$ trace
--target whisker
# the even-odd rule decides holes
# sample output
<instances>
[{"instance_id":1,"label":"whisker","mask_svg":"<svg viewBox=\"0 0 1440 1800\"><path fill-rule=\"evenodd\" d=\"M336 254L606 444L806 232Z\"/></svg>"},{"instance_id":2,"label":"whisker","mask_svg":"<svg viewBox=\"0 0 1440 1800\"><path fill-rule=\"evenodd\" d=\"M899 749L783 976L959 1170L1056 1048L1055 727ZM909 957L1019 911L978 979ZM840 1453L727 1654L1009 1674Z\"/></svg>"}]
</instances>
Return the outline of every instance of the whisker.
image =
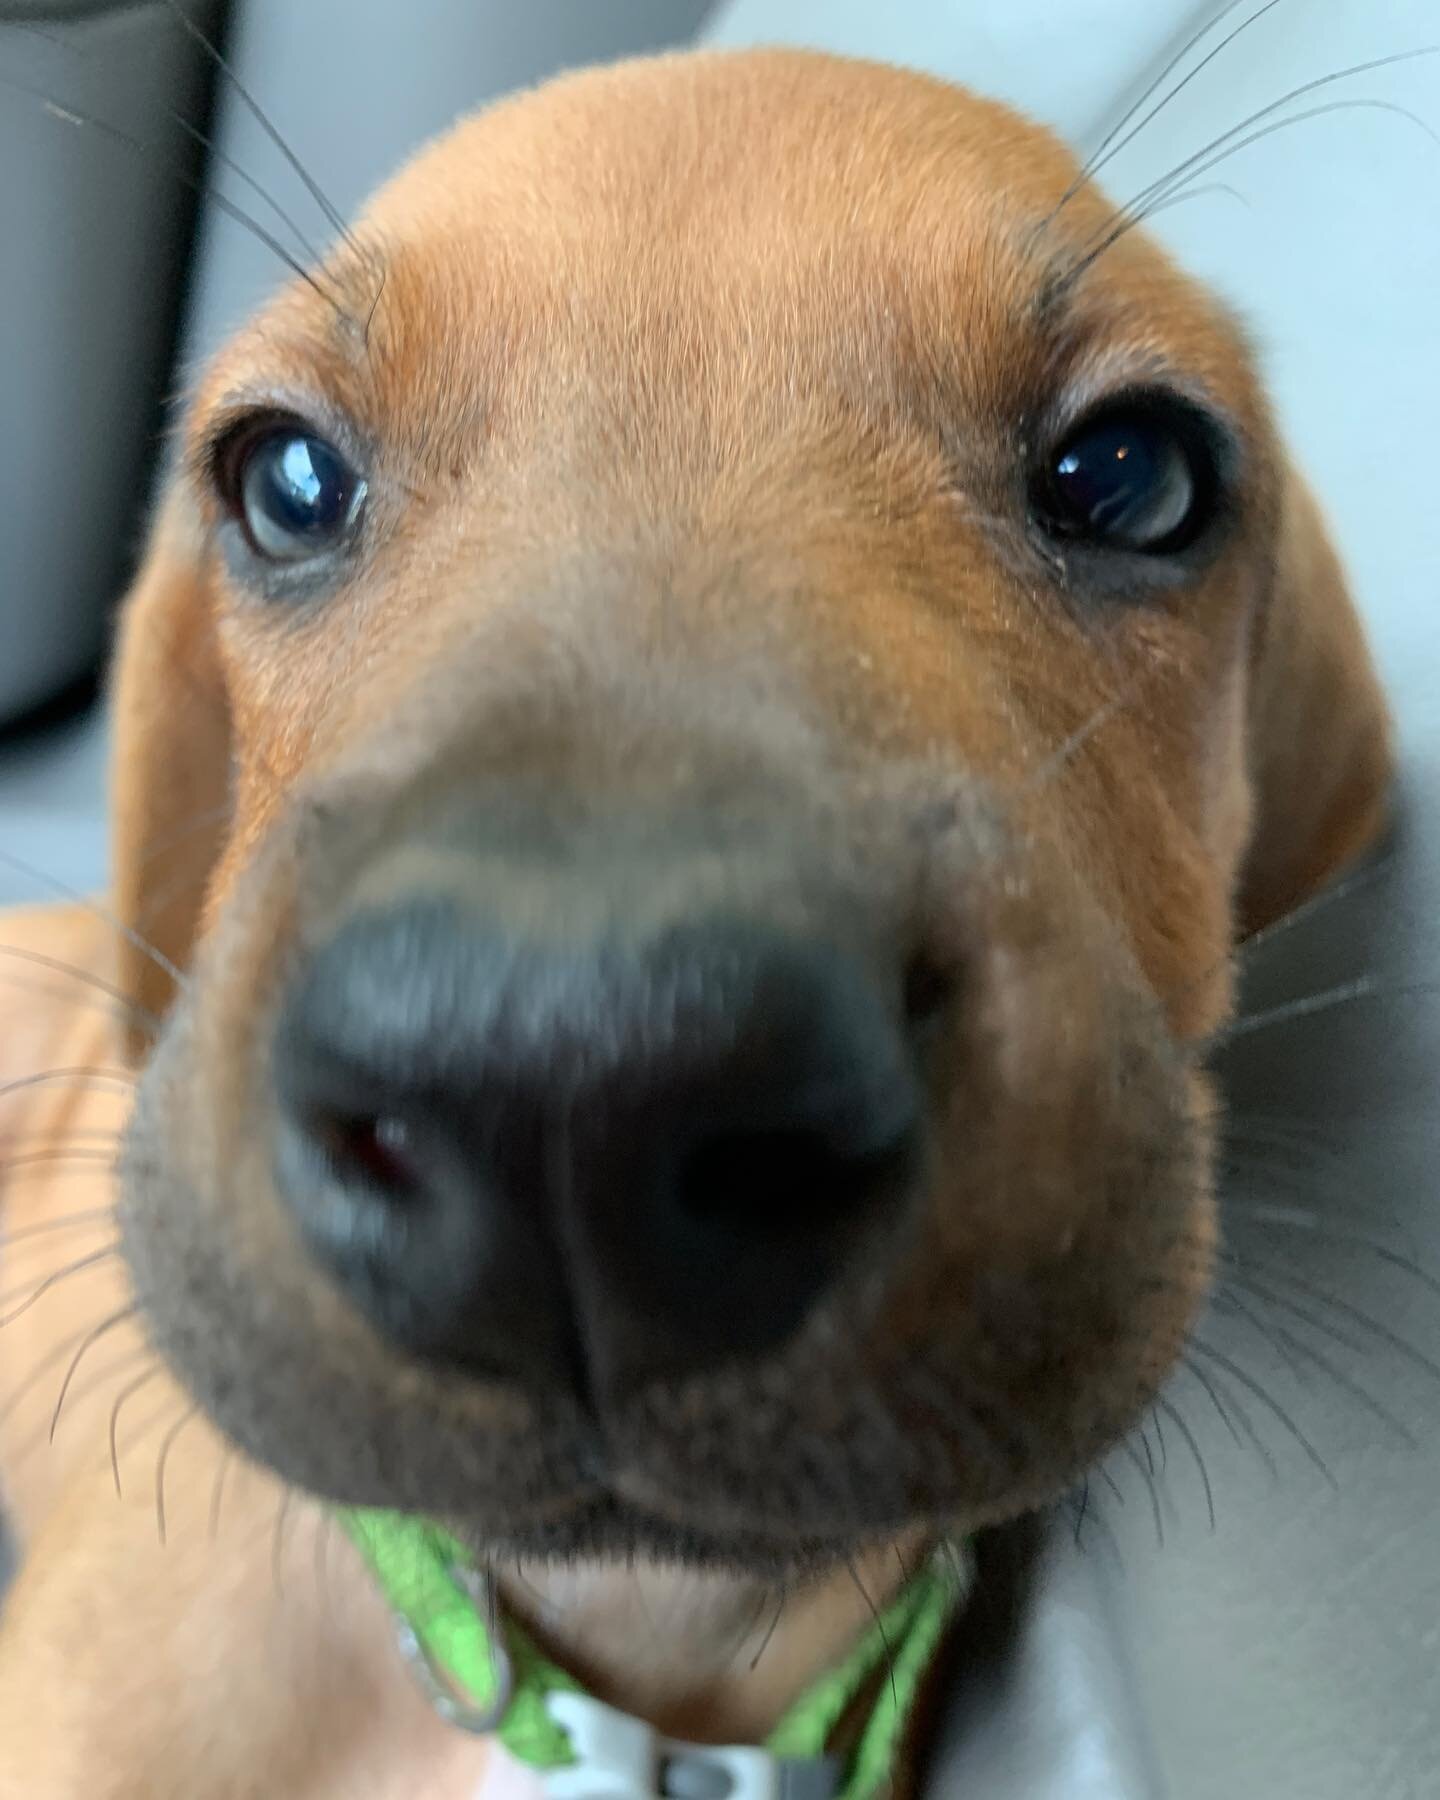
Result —
<instances>
[{"instance_id":1,"label":"whisker","mask_svg":"<svg viewBox=\"0 0 1440 1800\"><path fill-rule=\"evenodd\" d=\"M1391 985L1374 976L1362 976L1350 981L1242 1017L1223 1028L1212 1042L1217 1046L1222 1046L1258 1031L1367 1000L1422 997L1436 993L1436 983Z\"/></svg>"},{"instance_id":2,"label":"whisker","mask_svg":"<svg viewBox=\"0 0 1440 1800\"><path fill-rule=\"evenodd\" d=\"M1395 872L1397 862L1394 850L1389 850L1344 878L1329 883L1294 906L1290 910L1244 936L1237 946L1239 953L1248 957L1268 943L1285 935L1318 913L1369 888Z\"/></svg>"},{"instance_id":3,"label":"whisker","mask_svg":"<svg viewBox=\"0 0 1440 1800\"><path fill-rule=\"evenodd\" d=\"M120 1415L124 1405L131 1396L141 1390L163 1372L162 1365L157 1363L124 1387L112 1406L109 1422L108 1435L109 1451L116 1497L123 1497L118 1441L118 1434Z\"/></svg>"},{"instance_id":4,"label":"whisker","mask_svg":"<svg viewBox=\"0 0 1440 1800\"><path fill-rule=\"evenodd\" d=\"M1190 1348L1218 1365L1266 1407L1295 1441L1331 1487L1338 1492L1338 1483L1329 1466L1291 1416L1268 1392L1264 1387L1236 1363L1233 1358L1192 1336Z\"/></svg>"},{"instance_id":5,"label":"whisker","mask_svg":"<svg viewBox=\"0 0 1440 1800\"><path fill-rule=\"evenodd\" d=\"M156 947L123 921L73 887L52 877L34 864L7 851L0 851L0 863L28 879L38 883L52 893L78 906L106 925L126 943L168 976L178 990L184 991L188 984L183 972Z\"/></svg>"},{"instance_id":6,"label":"whisker","mask_svg":"<svg viewBox=\"0 0 1440 1800\"><path fill-rule=\"evenodd\" d=\"M1047 756L1022 787L1021 794L1028 796L1042 790L1061 772L1086 744L1129 703L1132 693L1112 697L1096 709Z\"/></svg>"},{"instance_id":7,"label":"whisker","mask_svg":"<svg viewBox=\"0 0 1440 1800\"><path fill-rule=\"evenodd\" d=\"M360 252L360 247L343 216L332 203L256 99L212 40L175 0L164 0L167 9L180 27L201 47L217 69L228 82L252 116L305 186L330 225L353 250Z\"/></svg>"},{"instance_id":8,"label":"whisker","mask_svg":"<svg viewBox=\"0 0 1440 1800\"><path fill-rule=\"evenodd\" d=\"M1204 39L1247 0L1230 0L1219 12L1213 15L1183 43L1106 133L1086 159L1052 211L1042 223L1042 229L1048 228L1068 204L1093 178L1096 173L1109 159L1110 146L1129 123ZM1174 95L1175 90L1166 97L1166 105Z\"/></svg>"},{"instance_id":9,"label":"whisker","mask_svg":"<svg viewBox=\"0 0 1440 1800\"><path fill-rule=\"evenodd\" d=\"M1076 1515L1073 1522L1073 1530L1075 1549L1080 1550L1083 1528L1089 1508L1090 1494L1090 1481L1088 1475L1083 1480L1078 1501Z\"/></svg>"},{"instance_id":10,"label":"whisker","mask_svg":"<svg viewBox=\"0 0 1440 1800\"><path fill-rule=\"evenodd\" d=\"M1394 872L1397 865L1394 850L1390 850L1352 875L1327 885L1279 916L1241 938L1236 945L1201 971L1169 991L1165 998L1171 1003L1187 996L1203 985L1233 958L1243 967L1265 945L1295 929L1315 915L1345 900Z\"/></svg>"},{"instance_id":11,"label":"whisker","mask_svg":"<svg viewBox=\"0 0 1440 1800\"><path fill-rule=\"evenodd\" d=\"M72 1402L87 1394L94 1393L115 1376L133 1365L140 1356L151 1354L147 1346L139 1346L115 1358L87 1380L78 1381L72 1391ZM40 1427L26 1436L15 1449L11 1458L12 1464L17 1467L42 1447L53 1443L52 1429L57 1422L51 1419L41 1423Z\"/></svg>"},{"instance_id":12,"label":"whisker","mask_svg":"<svg viewBox=\"0 0 1440 1800\"><path fill-rule=\"evenodd\" d=\"M1123 1509L1126 1505L1126 1499L1118 1483L1111 1472L1103 1466L1099 1466L1096 1471L1106 1484L1115 1500Z\"/></svg>"},{"instance_id":13,"label":"whisker","mask_svg":"<svg viewBox=\"0 0 1440 1800\"><path fill-rule=\"evenodd\" d=\"M1228 1425L1233 1418L1241 1434L1235 1440L1242 1450L1246 1441L1261 1460L1274 1483L1279 1481L1279 1468L1275 1457L1259 1432L1249 1411L1219 1376L1205 1371L1188 1361L1183 1365L1204 1389Z\"/></svg>"},{"instance_id":14,"label":"whisker","mask_svg":"<svg viewBox=\"0 0 1440 1800\"><path fill-rule=\"evenodd\" d=\"M158 1539L162 1547L167 1541L167 1522L165 1506L165 1475L169 1457L175 1442L186 1427L197 1415L200 1407L192 1404L168 1430L162 1442L157 1458L155 1481L155 1508Z\"/></svg>"},{"instance_id":15,"label":"whisker","mask_svg":"<svg viewBox=\"0 0 1440 1800\"><path fill-rule=\"evenodd\" d=\"M1291 1346L1295 1353L1315 1364L1327 1377L1356 1400L1383 1423L1413 1451L1418 1451L1421 1447L1418 1439L1399 1418L1362 1384L1318 1350L1284 1328L1277 1328L1277 1336Z\"/></svg>"},{"instance_id":16,"label":"whisker","mask_svg":"<svg viewBox=\"0 0 1440 1800\"><path fill-rule=\"evenodd\" d=\"M0 1405L0 1426L10 1419L27 1396L39 1383L49 1371L62 1362L71 1349L84 1335L87 1328L82 1326L57 1344L28 1371Z\"/></svg>"},{"instance_id":17,"label":"whisker","mask_svg":"<svg viewBox=\"0 0 1440 1800\"><path fill-rule=\"evenodd\" d=\"M138 1307L133 1303L110 1315L86 1334L66 1372L56 1403L52 1417L52 1432L56 1427L72 1383L83 1359L93 1345L114 1329L137 1315Z\"/></svg>"},{"instance_id":18,"label":"whisker","mask_svg":"<svg viewBox=\"0 0 1440 1800\"><path fill-rule=\"evenodd\" d=\"M1162 1476L1168 1469L1168 1449L1161 1419L1155 1405L1151 1404L1150 1415L1155 1431L1156 1441L1160 1454L1160 1472Z\"/></svg>"},{"instance_id":19,"label":"whisker","mask_svg":"<svg viewBox=\"0 0 1440 1800\"><path fill-rule=\"evenodd\" d=\"M214 206L248 232L343 318L349 317L334 294L327 292L318 278L276 235L225 193L170 159L161 145L136 136L94 114L80 111L55 97L7 75L0 75L0 84L37 102L49 116L78 130L89 131L121 147L133 155L159 169L169 178ZM191 129L178 114L172 114L186 129ZM255 183L237 169L243 179Z\"/></svg>"},{"instance_id":20,"label":"whisker","mask_svg":"<svg viewBox=\"0 0 1440 1800\"><path fill-rule=\"evenodd\" d=\"M1149 1493L1158 1547L1163 1550L1165 1541L1163 1519L1159 1491L1154 1474L1153 1457L1148 1465L1133 1444L1127 1440L1120 1447L1144 1481Z\"/></svg>"},{"instance_id":21,"label":"whisker","mask_svg":"<svg viewBox=\"0 0 1440 1800\"><path fill-rule=\"evenodd\" d=\"M1209 1473L1196 1436L1176 1406L1167 1396L1157 1396L1156 1405L1173 1424L1186 1444L1194 1461L1201 1480L1206 1502L1209 1530L1213 1534L1216 1528L1216 1515L1213 1489Z\"/></svg>"},{"instance_id":22,"label":"whisker","mask_svg":"<svg viewBox=\"0 0 1440 1800\"><path fill-rule=\"evenodd\" d=\"M769 1647L778 1628L782 1614L788 1598L788 1589L782 1584L779 1590L774 1614L757 1650L749 1665L749 1672L754 1674L765 1652Z\"/></svg>"},{"instance_id":23,"label":"whisker","mask_svg":"<svg viewBox=\"0 0 1440 1800\"><path fill-rule=\"evenodd\" d=\"M113 1204L108 1206L87 1208L62 1217L15 1229L7 1233L0 1233L0 1251L7 1251L17 1244L38 1239L58 1232L79 1229L85 1226L114 1218L116 1209Z\"/></svg>"},{"instance_id":24,"label":"whisker","mask_svg":"<svg viewBox=\"0 0 1440 1800\"><path fill-rule=\"evenodd\" d=\"M1228 1264L1227 1283L1240 1287L1260 1301L1285 1311L1292 1317L1323 1332L1335 1342L1358 1355L1367 1354L1368 1346L1317 1315L1250 1276L1244 1263L1235 1257L1226 1256L1221 1259ZM1228 1296L1237 1311L1241 1305L1234 1294Z\"/></svg>"},{"instance_id":25,"label":"whisker","mask_svg":"<svg viewBox=\"0 0 1440 1800\"><path fill-rule=\"evenodd\" d=\"M1246 1221L1263 1227L1284 1230L1303 1230L1339 1247L1365 1252L1413 1278L1440 1298L1440 1278L1434 1277L1415 1260L1363 1234L1334 1228L1297 1208L1285 1208L1246 1202L1233 1209L1241 1212Z\"/></svg>"},{"instance_id":26,"label":"whisker","mask_svg":"<svg viewBox=\"0 0 1440 1800\"><path fill-rule=\"evenodd\" d=\"M1302 1313L1296 1304L1266 1285L1271 1282L1293 1289L1331 1308L1354 1323L1360 1329L1386 1345L1434 1380L1440 1383L1440 1364L1426 1355L1392 1329L1340 1296L1287 1270L1281 1270L1271 1265L1261 1271L1263 1279L1258 1282L1247 1273L1232 1277L1260 1298L1267 1299L1327 1331L1334 1332L1334 1328Z\"/></svg>"},{"instance_id":27,"label":"whisker","mask_svg":"<svg viewBox=\"0 0 1440 1800\"><path fill-rule=\"evenodd\" d=\"M1295 126L1330 115L1348 111L1373 111L1401 116L1440 143L1426 122L1408 108L1376 98L1335 101L1301 110L1229 143L1225 142L1233 133L1224 134L1198 156L1204 157L1209 149L1216 152L1193 168L1194 177L1202 176L1252 145ZM1121 221L1091 245L1065 273L1065 284L1072 285L1120 240L1150 217L1155 203L1168 197L1183 182L1189 161L1142 193L1116 216ZM1299 89L1254 116L1264 117L1312 87L1326 84L1322 81ZM1440 45L1382 61L1405 60L1417 55L1434 54ZM1360 72L1358 68L1324 79L1335 80ZM1232 131L1243 131L1243 124Z\"/></svg>"},{"instance_id":28,"label":"whisker","mask_svg":"<svg viewBox=\"0 0 1440 1800\"><path fill-rule=\"evenodd\" d=\"M1297 1381L1304 1385L1307 1378L1301 1364L1285 1346L1276 1328L1264 1321L1254 1309L1232 1293L1225 1291L1214 1294L1211 1303L1241 1318L1281 1356Z\"/></svg>"},{"instance_id":29,"label":"whisker","mask_svg":"<svg viewBox=\"0 0 1440 1800\"><path fill-rule=\"evenodd\" d=\"M66 976L104 995L117 1003L125 1018L146 1028L151 1035L157 1034L163 1024L160 1016L138 1002L116 985L60 959L19 946L0 944L0 957L7 957Z\"/></svg>"},{"instance_id":30,"label":"whisker","mask_svg":"<svg viewBox=\"0 0 1440 1800\"><path fill-rule=\"evenodd\" d=\"M887 1671L891 1694L892 1705L898 1705L894 1663L894 1650L886 1632L882 1615L865 1587L851 1558L847 1555L845 1563L852 1582L865 1604L880 1635L887 1666Z\"/></svg>"},{"instance_id":31,"label":"whisker","mask_svg":"<svg viewBox=\"0 0 1440 1800\"><path fill-rule=\"evenodd\" d=\"M1084 168L1084 182L1090 181L1132 142L1194 81L1237 40L1280 4L1283 0L1266 0L1259 8L1234 28L1178 81L1134 127ZM1168 66L1166 72L1170 73L1193 47L1244 0L1235 0L1218 17L1214 18ZM1073 184L1061 201L1061 206L1078 188Z\"/></svg>"},{"instance_id":32,"label":"whisker","mask_svg":"<svg viewBox=\"0 0 1440 1800\"><path fill-rule=\"evenodd\" d=\"M0 1312L0 1330L27 1313L45 1294L83 1272L120 1254L120 1244L115 1242L108 1246L78 1259L65 1267L44 1277L23 1302L8 1312ZM6 1305L15 1298L17 1293L25 1290L13 1289L0 1294L0 1305Z\"/></svg>"},{"instance_id":33,"label":"whisker","mask_svg":"<svg viewBox=\"0 0 1440 1800\"><path fill-rule=\"evenodd\" d=\"M227 1441L218 1464L216 1479L212 1491L209 1519L209 1538L212 1543L218 1539L222 1504L226 1482L235 1454L234 1446Z\"/></svg>"},{"instance_id":34,"label":"whisker","mask_svg":"<svg viewBox=\"0 0 1440 1800\"><path fill-rule=\"evenodd\" d=\"M0 1099L24 1090L65 1083L111 1083L129 1093L139 1080L134 1071L119 1066L99 1065L78 1065L49 1069L0 1084Z\"/></svg>"}]
</instances>

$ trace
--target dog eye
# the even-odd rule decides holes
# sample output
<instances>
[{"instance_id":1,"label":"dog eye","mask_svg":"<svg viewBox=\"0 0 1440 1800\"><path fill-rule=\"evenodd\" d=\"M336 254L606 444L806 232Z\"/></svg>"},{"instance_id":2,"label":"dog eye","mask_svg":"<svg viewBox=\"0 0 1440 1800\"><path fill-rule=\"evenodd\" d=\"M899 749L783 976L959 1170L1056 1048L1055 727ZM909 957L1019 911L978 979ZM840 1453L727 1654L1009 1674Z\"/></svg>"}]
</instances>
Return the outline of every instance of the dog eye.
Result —
<instances>
[{"instance_id":1,"label":"dog eye","mask_svg":"<svg viewBox=\"0 0 1440 1800\"><path fill-rule=\"evenodd\" d=\"M1034 504L1042 526L1055 535L1113 551L1159 555L1181 550L1199 534L1209 516L1215 485L1214 462L1197 421L1159 405L1124 406L1093 415L1077 428L1055 449L1035 489Z\"/></svg>"},{"instance_id":2,"label":"dog eye","mask_svg":"<svg viewBox=\"0 0 1440 1800\"><path fill-rule=\"evenodd\" d=\"M367 486L334 445L293 422L243 434L222 460L221 487L229 509L240 524L253 551L270 562L293 564L320 556L338 547L354 531L364 500Z\"/></svg>"}]
</instances>

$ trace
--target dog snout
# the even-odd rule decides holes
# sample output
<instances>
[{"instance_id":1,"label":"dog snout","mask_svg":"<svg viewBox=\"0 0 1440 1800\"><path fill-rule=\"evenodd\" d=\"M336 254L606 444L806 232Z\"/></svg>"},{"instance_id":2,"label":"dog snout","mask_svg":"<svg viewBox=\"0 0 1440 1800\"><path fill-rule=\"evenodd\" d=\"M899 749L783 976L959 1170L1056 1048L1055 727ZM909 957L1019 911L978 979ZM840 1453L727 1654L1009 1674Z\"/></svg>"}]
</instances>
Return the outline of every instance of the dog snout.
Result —
<instances>
[{"instance_id":1,"label":"dog snout","mask_svg":"<svg viewBox=\"0 0 1440 1800\"><path fill-rule=\"evenodd\" d=\"M919 1177L921 1103L905 1018L902 977L837 937L714 911L631 934L613 925L585 936L537 936L455 899L415 893L351 917L315 953L283 1008L274 1053L279 1187L312 1252L384 1337L418 1356L540 1389L560 1383L588 1394L717 1364L783 1341L855 1258L860 1244L902 1215Z\"/></svg>"}]
</instances>

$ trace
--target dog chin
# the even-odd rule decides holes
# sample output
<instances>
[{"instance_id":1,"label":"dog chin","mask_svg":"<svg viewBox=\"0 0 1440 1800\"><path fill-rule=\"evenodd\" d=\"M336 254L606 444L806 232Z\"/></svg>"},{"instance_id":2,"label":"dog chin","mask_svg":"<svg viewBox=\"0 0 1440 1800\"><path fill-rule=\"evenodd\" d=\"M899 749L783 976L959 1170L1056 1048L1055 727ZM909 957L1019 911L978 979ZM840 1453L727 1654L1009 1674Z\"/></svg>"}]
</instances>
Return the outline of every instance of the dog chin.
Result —
<instances>
[{"instance_id":1,"label":"dog chin","mask_svg":"<svg viewBox=\"0 0 1440 1800\"><path fill-rule=\"evenodd\" d=\"M850 1537L815 1535L784 1536L759 1528L735 1527L723 1531L662 1517L608 1492L559 1515L480 1534L460 1526L456 1532L480 1559L499 1563L645 1563L774 1580L803 1578L842 1565L864 1546Z\"/></svg>"}]
</instances>

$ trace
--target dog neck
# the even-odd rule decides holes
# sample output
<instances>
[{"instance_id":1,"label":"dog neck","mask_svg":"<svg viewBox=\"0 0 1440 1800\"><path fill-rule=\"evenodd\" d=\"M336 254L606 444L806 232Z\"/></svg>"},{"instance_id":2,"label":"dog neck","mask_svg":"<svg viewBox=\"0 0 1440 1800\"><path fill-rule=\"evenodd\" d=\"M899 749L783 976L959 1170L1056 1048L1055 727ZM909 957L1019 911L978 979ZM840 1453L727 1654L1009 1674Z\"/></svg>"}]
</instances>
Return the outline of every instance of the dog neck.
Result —
<instances>
[{"instance_id":1,"label":"dog neck","mask_svg":"<svg viewBox=\"0 0 1440 1800\"><path fill-rule=\"evenodd\" d=\"M760 1743L799 1695L846 1655L923 1554L918 1540L861 1553L836 1571L788 1588L733 1574L704 1573L656 1563L532 1565L499 1576L502 1597L549 1651L599 1698L677 1738L700 1742Z\"/></svg>"}]
</instances>

